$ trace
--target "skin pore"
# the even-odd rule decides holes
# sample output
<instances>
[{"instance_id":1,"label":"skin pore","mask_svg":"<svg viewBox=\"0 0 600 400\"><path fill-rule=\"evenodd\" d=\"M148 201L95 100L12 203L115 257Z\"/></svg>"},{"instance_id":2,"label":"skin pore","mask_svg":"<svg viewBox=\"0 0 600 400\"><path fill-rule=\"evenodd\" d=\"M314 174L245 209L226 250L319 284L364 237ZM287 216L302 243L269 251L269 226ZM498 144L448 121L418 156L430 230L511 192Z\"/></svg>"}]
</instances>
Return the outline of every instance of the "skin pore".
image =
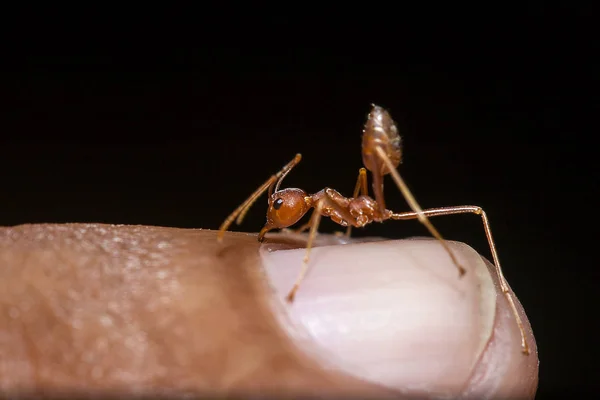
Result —
<instances>
[{"instance_id":1,"label":"skin pore","mask_svg":"<svg viewBox=\"0 0 600 400\"><path fill-rule=\"evenodd\" d=\"M0 392L38 395L73 393L160 395L250 396L258 394L282 398L300 395L345 398L413 398L443 393L476 398L497 395L533 398L537 387L538 361L533 335L527 322L529 338L533 350L530 356L519 354L519 335L493 275L484 271L491 266L466 245L456 244L457 251L471 269L458 284L446 277L458 278L433 240L405 240L325 246L337 241L323 234L312 256L314 264L292 307L282 300L303 255L300 237L268 235L264 246L256 241L256 234L226 233L222 244L215 241L216 231L156 227L91 224L41 224L0 228ZM392 318L379 328L372 328L382 320L366 319L347 322L345 317L387 308L403 318ZM453 311L453 320L462 321L440 331L435 308L443 305ZM352 315L345 311L360 287L370 288L371 294L352 305ZM361 262L370 255L370 269L359 279ZM386 304L377 304L378 290L387 290L387 298ZM411 302L413 308L402 307L398 299ZM454 359L452 372L442 367ZM419 293L440 293L416 299ZM361 368L369 360L376 367ZM368 283L368 276L381 279ZM381 332L394 333L383 338Z\"/></svg>"}]
</instances>

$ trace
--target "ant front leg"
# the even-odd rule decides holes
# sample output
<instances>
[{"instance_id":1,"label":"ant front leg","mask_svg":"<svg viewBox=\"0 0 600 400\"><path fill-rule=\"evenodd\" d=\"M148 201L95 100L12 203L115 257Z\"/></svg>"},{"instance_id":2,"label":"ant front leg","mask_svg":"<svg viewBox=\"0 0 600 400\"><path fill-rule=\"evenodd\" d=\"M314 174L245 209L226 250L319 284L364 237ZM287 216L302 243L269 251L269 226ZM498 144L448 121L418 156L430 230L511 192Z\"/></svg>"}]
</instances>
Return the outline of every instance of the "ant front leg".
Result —
<instances>
[{"instance_id":1,"label":"ant front leg","mask_svg":"<svg viewBox=\"0 0 600 400\"><path fill-rule=\"evenodd\" d=\"M293 302L296 293L308 270L308 264L311 247L317 232L318 224L319 226L322 211L323 207L323 202L319 201L315 207L309 223L310 228L311 228L307 242L306 251L303 261L301 270L292 288L286 297L287 302Z\"/></svg>"},{"instance_id":2,"label":"ant front leg","mask_svg":"<svg viewBox=\"0 0 600 400\"><path fill-rule=\"evenodd\" d=\"M296 293L305 277L309 267L310 254L321 218L324 210L328 209L334 211L350 225L354 219L348 210L343 205L338 203L335 196L334 197L329 189L325 189L324 192L325 196L319 200L317 202L309 223L310 229L309 235L307 241L305 257L304 257L301 270L292 288L286 297L286 301L293 302Z\"/></svg>"},{"instance_id":3,"label":"ant front leg","mask_svg":"<svg viewBox=\"0 0 600 400\"><path fill-rule=\"evenodd\" d=\"M487 238L495 268L500 284L501 289L507 300L510 306L520 331L522 352L529 355L529 348L525 336L525 330L520 316L516 307L514 298L509 289L508 284L503 274L489 222L486 214L482 208L477 206L456 206L454 207L446 207L422 210L423 214L429 217L469 213L473 213L481 216L485 233ZM391 218L395 220L406 220L418 218L418 213L414 212L394 213Z\"/></svg>"},{"instance_id":4,"label":"ant front leg","mask_svg":"<svg viewBox=\"0 0 600 400\"><path fill-rule=\"evenodd\" d=\"M311 227L312 223L313 222L309 221L298 228L292 231L295 233L302 233L307 230Z\"/></svg>"}]
</instances>

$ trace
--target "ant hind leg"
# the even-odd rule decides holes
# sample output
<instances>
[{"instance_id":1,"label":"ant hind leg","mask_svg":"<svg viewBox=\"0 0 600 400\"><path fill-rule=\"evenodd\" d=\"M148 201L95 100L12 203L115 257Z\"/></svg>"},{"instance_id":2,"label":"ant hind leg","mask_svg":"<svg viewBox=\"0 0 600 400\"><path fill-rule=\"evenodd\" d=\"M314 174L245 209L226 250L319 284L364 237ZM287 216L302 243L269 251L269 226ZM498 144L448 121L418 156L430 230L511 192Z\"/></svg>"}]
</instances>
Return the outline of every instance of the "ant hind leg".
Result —
<instances>
[{"instance_id":1,"label":"ant hind leg","mask_svg":"<svg viewBox=\"0 0 600 400\"><path fill-rule=\"evenodd\" d=\"M475 206L457 206L453 207L446 207L424 210L420 210L423 214L429 217L469 213L473 213L481 216L486 236L491 252L494 265L500 284L501 289L509 304L512 312L517 323L521 336L521 343L522 351L525 355L530 353L529 347L527 343L524 325L516 307L514 296L510 291L508 284L503 274L496 248L493 238L489 221L485 212L481 207ZM393 214L391 218L395 220L404 220L415 219L419 217L418 212L406 212Z\"/></svg>"},{"instance_id":2,"label":"ant hind leg","mask_svg":"<svg viewBox=\"0 0 600 400\"><path fill-rule=\"evenodd\" d=\"M383 149L379 147L375 147L375 150L390 172L393 179L403 195L410 207L416 215L417 218L441 244L452 260L454 265L457 267L460 276L464 275L466 271L464 267L459 263L456 257L441 235L429 220L419 205L397 170Z\"/></svg>"}]
</instances>

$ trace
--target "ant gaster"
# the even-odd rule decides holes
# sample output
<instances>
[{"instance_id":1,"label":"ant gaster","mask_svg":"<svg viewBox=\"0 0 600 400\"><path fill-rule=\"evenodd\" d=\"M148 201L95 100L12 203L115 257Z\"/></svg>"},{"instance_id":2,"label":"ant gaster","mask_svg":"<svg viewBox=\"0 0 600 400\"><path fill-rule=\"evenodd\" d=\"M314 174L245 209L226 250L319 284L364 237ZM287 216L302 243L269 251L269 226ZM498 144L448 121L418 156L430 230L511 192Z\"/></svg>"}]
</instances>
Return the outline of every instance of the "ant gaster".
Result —
<instances>
[{"instance_id":1,"label":"ant gaster","mask_svg":"<svg viewBox=\"0 0 600 400\"><path fill-rule=\"evenodd\" d=\"M524 327L500 265L488 220L484 211L479 206L462 206L446 207L422 210L397 170L401 160L401 139L395 123L388 112L379 106L373 105L363 130L362 143L362 157L365 168L360 169L353 196L348 199L332 188L326 188L312 195L300 189L294 188L279 189L285 176L301 161L301 154L298 154L276 174L272 176L261 186L224 221L219 230L218 239L222 240L224 233L234 221L239 225L252 205L268 189L268 199L267 222L258 235L258 240L262 241L269 230L290 227L299 221L311 208L315 209L308 223L296 231L300 232L310 228L302 268L286 299L292 302L307 271L310 251L316 235L321 216L325 216L342 226L347 227L346 235L349 236L352 227L360 228L372 222L382 222L390 219L395 220L418 219L441 244L462 276L466 272L450 248L428 218L436 216L469 213L473 213L481 216L502 291L508 301L521 333L522 353L529 354L529 348L526 340ZM386 208L383 191L383 179L386 174L391 175L413 212L396 213ZM372 186L374 197L369 197L366 168L371 172L373 180Z\"/></svg>"}]
</instances>

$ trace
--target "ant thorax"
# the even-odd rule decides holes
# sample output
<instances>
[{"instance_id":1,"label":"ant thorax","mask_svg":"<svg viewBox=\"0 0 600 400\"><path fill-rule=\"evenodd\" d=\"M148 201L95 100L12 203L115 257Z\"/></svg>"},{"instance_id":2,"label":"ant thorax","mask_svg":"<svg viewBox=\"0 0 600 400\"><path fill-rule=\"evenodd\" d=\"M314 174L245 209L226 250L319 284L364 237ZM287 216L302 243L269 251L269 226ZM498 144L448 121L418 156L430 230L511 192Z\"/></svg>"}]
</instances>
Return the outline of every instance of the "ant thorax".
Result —
<instances>
[{"instance_id":1,"label":"ant thorax","mask_svg":"<svg viewBox=\"0 0 600 400\"><path fill-rule=\"evenodd\" d=\"M355 227L362 227L372 222L382 222L385 220L390 219L393 212L389 210L385 209L382 215L380 211L377 202L369 196L362 195L349 202L349 212L356 218Z\"/></svg>"},{"instance_id":2,"label":"ant thorax","mask_svg":"<svg viewBox=\"0 0 600 400\"><path fill-rule=\"evenodd\" d=\"M379 210L377 202L372 198L366 195L362 195L355 198L347 198L334 189L326 188L311 196L314 205L318 202L323 202L321 213L322 215L330 218L335 222L343 226L362 227L372 222L381 222L390 218L393 212L386 209L382 215ZM352 219L347 218L349 213Z\"/></svg>"}]
</instances>

